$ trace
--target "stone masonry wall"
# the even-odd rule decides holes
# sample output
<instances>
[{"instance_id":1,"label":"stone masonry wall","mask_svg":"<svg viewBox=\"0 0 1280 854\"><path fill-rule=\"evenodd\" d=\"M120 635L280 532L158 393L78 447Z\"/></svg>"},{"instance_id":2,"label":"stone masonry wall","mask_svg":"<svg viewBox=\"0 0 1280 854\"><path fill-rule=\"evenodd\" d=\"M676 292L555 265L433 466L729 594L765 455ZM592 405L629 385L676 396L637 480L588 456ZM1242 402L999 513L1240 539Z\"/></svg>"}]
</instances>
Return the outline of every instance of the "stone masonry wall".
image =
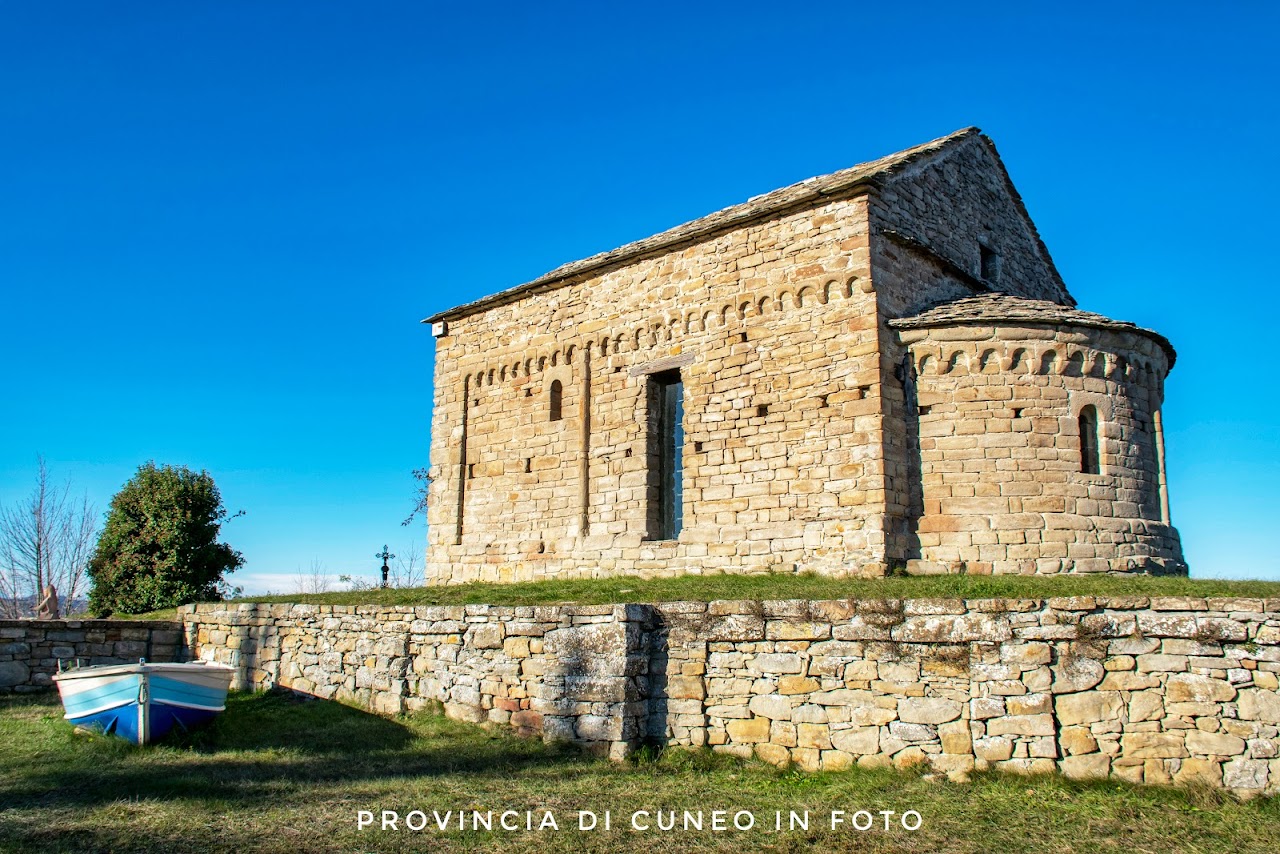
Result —
<instances>
[{"instance_id":1,"label":"stone masonry wall","mask_svg":"<svg viewBox=\"0 0 1280 854\"><path fill-rule=\"evenodd\" d=\"M1280 600L1122 597L1040 600L733 601L619 606L358 608L274 605L203 605L185 609L186 636L194 655L238 665L246 685L281 685L320 696L350 699L382 712L408 711L438 700L452 717L514 725L521 732L580 742L617 758L644 740L715 750L810 770L924 763L955 778L986 768L1157 783L1202 782L1247 794L1280 792Z\"/></svg>"},{"instance_id":2,"label":"stone masonry wall","mask_svg":"<svg viewBox=\"0 0 1280 854\"><path fill-rule=\"evenodd\" d=\"M510 581L619 574L673 575L706 569L735 572L794 571L797 566L834 573L883 572L881 432L876 317L866 266L866 200L856 196L733 229L700 242L449 322L437 345L431 460L428 573L429 582ZM683 526L677 539L658 539L650 511L655 494L648 440L654 426L645 402L648 376L663 370L679 370L684 389ZM553 417L553 385L560 390L560 419Z\"/></svg>"},{"instance_id":3,"label":"stone masonry wall","mask_svg":"<svg viewBox=\"0 0 1280 854\"><path fill-rule=\"evenodd\" d=\"M642 608L638 606L502 607L484 605L421 607L201 604L182 608L186 638L192 658L222 662L240 669L234 688L282 687L328 699L346 700L386 714L418 710L438 701L452 718L508 724L521 732L578 742L618 758L641 739L644 720Z\"/></svg>"},{"instance_id":4,"label":"stone masonry wall","mask_svg":"<svg viewBox=\"0 0 1280 854\"><path fill-rule=\"evenodd\" d=\"M1069 305L1074 304L989 141L972 137L946 158L917 164L888 183L870 199L871 269L882 320L908 317L945 302L990 290ZM886 514L887 561L895 564L921 558L915 527L921 513L920 476L916 415L905 399L903 376L906 348L886 322L880 327L881 395L885 417L884 453L887 477ZM993 281L982 278L981 250L985 246L1000 257Z\"/></svg>"},{"instance_id":5,"label":"stone masonry wall","mask_svg":"<svg viewBox=\"0 0 1280 854\"><path fill-rule=\"evenodd\" d=\"M738 210L715 228L572 272L533 287L438 315L431 454L427 575L429 583L498 582L630 574L646 577L698 572L796 572L875 576L903 563L918 571L965 562L999 571L1071 571L1101 560L1118 570L1168 552L1166 531L1145 531L1150 513L1115 513L1145 528L1074 543L1086 563L1078 564L1059 541L1032 552L1020 526L1005 543L996 531L918 531L922 504L918 430L903 384L908 347L887 324L958 297L992 291L1068 305L1073 302L988 139L966 132L863 181L787 207ZM656 417L647 390L653 375L676 371L683 383L682 530L672 539L656 523L659 488ZM1039 461L1030 459L1018 477L1037 478ZM923 556L920 533L939 541ZM1007 386L1018 378L1001 374L992 383Z\"/></svg>"},{"instance_id":6,"label":"stone masonry wall","mask_svg":"<svg viewBox=\"0 0 1280 854\"><path fill-rule=\"evenodd\" d=\"M920 494L914 521L919 560L907 563L912 572L1041 573L1111 571L1180 571L1182 555L1177 533L1169 523L1161 455L1160 416L1168 360L1162 348L1144 334L1077 327L1051 328L994 323L901 331L913 365L917 407L908 413L910 432L915 435ZM1097 413L1100 471L1082 473L1079 415L1087 405Z\"/></svg>"},{"instance_id":7,"label":"stone masonry wall","mask_svg":"<svg viewBox=\"0 0 1280 854\"><path fill-rule=\"evenodd\" d=\"M159 621L97 620L0 620L0 693L21 693L50 689L53 685L52 676L58 672L58 663L78 660L85 665L134 663L140 658L161 662L179 661L182 650L182 623Z\"/></svg>"}]
</instances>

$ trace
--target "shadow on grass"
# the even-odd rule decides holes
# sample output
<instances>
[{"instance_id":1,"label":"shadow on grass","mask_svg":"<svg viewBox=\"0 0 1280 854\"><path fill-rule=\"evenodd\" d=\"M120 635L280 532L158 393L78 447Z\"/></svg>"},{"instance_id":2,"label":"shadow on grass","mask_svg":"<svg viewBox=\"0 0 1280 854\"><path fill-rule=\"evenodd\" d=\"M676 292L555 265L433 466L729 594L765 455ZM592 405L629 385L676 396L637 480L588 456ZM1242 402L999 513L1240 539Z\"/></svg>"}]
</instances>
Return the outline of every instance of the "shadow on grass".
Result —
<instances>
[{"instance_id":1,"label":"shadow on grass","mask_svg":"<svg viewBox=\"0 0 1280 854\"><path fill-rule=\"evenodd\" d=\"M68 723L44 715L30 743L38 758L28 764L10 748L0 754L0 777L13 783L0 783L0 803L12 808L90 807L123 799L212 799L231 805L259 805L271 790L285 786L468 774L519 773L540 767L558 766L557 777L571 777L596 763L576 748L552 746L502 733L493 733L425 713L409 719L388 719L341 703L307 698L281 690L229 696L227 710L205 729L169 738L156 745L141 747L110 737L75 734ZM24 707L49 709L47 697L41 702L0 700L0 714Z\"/></svg>"}]
</instances>

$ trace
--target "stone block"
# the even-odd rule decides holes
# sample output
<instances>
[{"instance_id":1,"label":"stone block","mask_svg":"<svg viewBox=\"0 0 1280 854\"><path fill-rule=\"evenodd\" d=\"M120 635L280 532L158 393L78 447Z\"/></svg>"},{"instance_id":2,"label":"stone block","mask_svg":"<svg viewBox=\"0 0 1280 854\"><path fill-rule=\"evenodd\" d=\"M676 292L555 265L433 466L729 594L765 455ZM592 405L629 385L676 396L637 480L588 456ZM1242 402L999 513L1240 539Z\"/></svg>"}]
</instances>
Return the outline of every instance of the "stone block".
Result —
<instances>
[{"instance_id":1,"label":"stone block","mask_svg":"<svg viewBox=\"0 0 1280 854\"><path fill-rule=\"evenodd\" d=\"M1165 685L1167 703L1187 702L1206 703L1226 702L1235 699L1237 690L1226 681L1196 674L1186 674L1178 673L1170 676Z\"/></svg>"},{"instance_id":2,"label":"stone block","mask_svg":"<svg viewBox=\"0 0 1280 854\"><path fill-rule=\"evenodd\" d=\"M1230 789L1259 790L1266 788L1269 775L1268 762L1250 759L1236 759L1222 764L1222 785Z\"/></svg>"},{"instance_id":3,"label":"stone block","mask_svg":"<svg viewBox=\"0 0 1280 854\"><path fill-rule=\"evenodd\" d=\"M1194 755L1238 756L1244 753L1245 747L1244 739L1223 733L1214 733L1192 730L1187 733L1185 743L1188 751Z\"/></svg>"},{"instance_id":4,"label":"stone block","mask_svg":"<svg viewBox=\"0 0 1280 854\"><path fill-rule=\"evenodd\" d=\"M1058 762L1063 775L1071 779L1104 779L1110 774L1111 758L1104 755L1098 754L1079 755L1069 756Z\"/></svg>"},{"instance_id":5,"label":"stone block","mask_svg":"<svg viewBox=\"0 0 1280 854\"><path fill-rule=\"evenodd\" d=\"M879 726L865 726L831 732L830 739L834 748L843 752L855 755L870 755L879 753Z\"/></svg>"},{"instance_id":6,"label":"stone block","mask_svg":"<svg viewBox=\"0 0 1280 854\"><path fill-rule=\"evenodd\" d=\"M1053 735L1055 731L1053 716L1048 714L1038 715L1009 715L991 719L986 722L988 736L1011 735L1026 736Z\"/></svg>"},{"instance_id":7,"label":"stone block","mask_svg":"<svg viewBox=\"0 0 1280 854\"><path fill-rule=\"evenodd\" d=\"M30 677L30 668L23 661L0 661L0 688L10 688L27 683Z\"/></svg>"},{"instance_id":8,"label":"stone block","mask_svg":"<svg viewBox=\"0 0 1280 854\"><path fill-rule=\"evenodd\" d=\"M1180 758L1188 756L1183 735L1179 733L1147 732L1130 732L1124 734L1121 739L1123 755L1128 759L1169 758Z\"/></svg>"},{"instance_id":9,"label":"stone block","mask_svg":"<svg viewBox=\"0 0 1280 854\"><path fill-rule=\"evenodd\" d=\"M962 704L951 699L923 697L907 697L898 702L898 716L900 720L909 723L936 724L944 723L959 718L963 710Z\"/></svg>"},{"instance_id":10,"label":"stone block","mask_svg":"<svg viewBox=\"0 0 1280 854\"><path fill-rule=\"evenodd\" d=\"M768 718L752 718L748 719L731 720L726 725L726 730L733 741L739 743L754 743L763 742L769 740L770 722Z\"/></svg>"},{"instance_id":11,"label":"stone block","mask_svg":"<svg viewBox=\"0 0 1280 854\"><path fill-rule=\"evenodd\" d=\"M1241 719L1272 724L1280 724L1280 695L1276 691L1256 688L1240 690L1238 701L1238 714Z\"/></svg>"},{"instance_id":12,"label":"stone block","mask_svg":"<svg viewBox=\"0 0 1280 854\"><path fill-rule=\"evenodd\" d=\"M1124 706L1122 695L1117 692L1108 692L1090 691L1081 693L1062 695L1057 698L1055 705L1059 722L1064 726L1084 724L1119 719Z\"/></svg>"},{"instance_id":13,"label":"stone block","mask_svg":"<svg viewBox=\"0 0 1280 854\"><path fill-rule=\"evenodd\" d=\"M967 721L954 721L949 723L944 723L938 726L938 733L944 753L953 754L972 754L972 742L971 727Z\"/></svg>"},{"instance_id":14,"label":"stone block","mask_svg":"<svg viewBox=\"0 0 1280 854\"><path fill-rule=\"evenodd\" d=\"M778 695L759 695L751 698L748 707L755 715L772 720L790 720L792 709L791 701L786 697Z\"/></svg>"},{"instance_id":15,"label":"stone block","mask_svg":"<svg viewBox=\"0 0 1280 854\"><path fill-rule=\"evenodd\" d=\"M803 673L805 668L805 660L797 653L761 653L756 656L752 664L755 671L767 674L796 674Z\"/></svg>"},{"instance_id":16,"label":"stone block","mask_svg":"<svg viewBox=\"0 0 1280 854\"><path fill-rule=\"evenodd\" d=\"M1064 659L1061 664L1052 668L1053 679L1051 689L1054 694L1074 693L1092 688L1100 683L1107 674L1101 662L1094 659L1081 656L1071 656Z\"/></svg>"}]
</instances>

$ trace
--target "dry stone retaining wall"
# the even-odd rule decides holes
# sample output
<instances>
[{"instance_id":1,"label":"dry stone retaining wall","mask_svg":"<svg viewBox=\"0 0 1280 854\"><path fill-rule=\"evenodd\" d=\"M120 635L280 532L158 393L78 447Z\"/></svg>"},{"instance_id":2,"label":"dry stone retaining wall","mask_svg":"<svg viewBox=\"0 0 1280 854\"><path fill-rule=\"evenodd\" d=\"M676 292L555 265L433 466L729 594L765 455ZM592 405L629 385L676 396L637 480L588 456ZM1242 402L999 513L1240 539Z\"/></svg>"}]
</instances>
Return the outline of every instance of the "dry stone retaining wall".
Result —
<instances>
[{"instance_id":1,"label":"dry stone retaining wall","mask_svg":"<svg viewBox=\"0 0 1280 854\"><path fill-rule=\"evenodd\" d=\"M1280 791L1280 600L1122 597L1040 600L731 601L650 605L523 607L367 607L263 605L200 605L183 613L192 653L241 666L245 684L285 686L324 697L346 698L383 712L411 710L439 700L453 717L510 724L525 733L581 742L617 758L644 740L703 747L811 770L923 763L954 777L987 768L1158 783L1203 782L1248 794Z\"/></svg>"},{"instance_id":2,"label":"dry stone retaining wall","mask_svg":"<svg viewBox=\"0 0 1280 854\"><path fill-rule=\"evenodd\" d=\"M176 661L181 653L182 627L180 623L159 621L97 620L0 620L0 694L33 692L53 687L52 676L58 672L58 661L69 662L78 659L82 664L91 665L132 663L144 657L151 661Z\"/></svg>"}]
</instances>

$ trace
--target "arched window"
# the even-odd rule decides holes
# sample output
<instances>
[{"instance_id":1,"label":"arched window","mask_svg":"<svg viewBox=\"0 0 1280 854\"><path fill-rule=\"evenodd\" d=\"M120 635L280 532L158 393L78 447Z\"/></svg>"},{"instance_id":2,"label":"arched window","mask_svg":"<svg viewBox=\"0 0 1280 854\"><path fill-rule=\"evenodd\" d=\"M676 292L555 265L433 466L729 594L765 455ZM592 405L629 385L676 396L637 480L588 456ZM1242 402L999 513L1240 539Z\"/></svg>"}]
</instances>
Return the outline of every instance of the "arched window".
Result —
<instances>
[{"instance_id":1,"label":"arched window","mask_svg":"<svg viewBox=\"0 0 1280 854\"><path fill-rule=\"evenodd\" d=\"M549 397L549 421L558 421L562 419L562 405L563 389L562 384L559 380L555 380L550 384Z\"/></svg>"},{"instance_id":2,"label":"arched window","mask_svg":"<svg viewBox=\"0 0 1280 854\"><path fill-rule=\"evenodd\" d=\"M1100 474L1100 466L1098 417L1096 408L1090 404L1081 408L1078 420L1080 441L1081 463L1081 472L1088 474Z\"/></svg>"}]
</instances>

